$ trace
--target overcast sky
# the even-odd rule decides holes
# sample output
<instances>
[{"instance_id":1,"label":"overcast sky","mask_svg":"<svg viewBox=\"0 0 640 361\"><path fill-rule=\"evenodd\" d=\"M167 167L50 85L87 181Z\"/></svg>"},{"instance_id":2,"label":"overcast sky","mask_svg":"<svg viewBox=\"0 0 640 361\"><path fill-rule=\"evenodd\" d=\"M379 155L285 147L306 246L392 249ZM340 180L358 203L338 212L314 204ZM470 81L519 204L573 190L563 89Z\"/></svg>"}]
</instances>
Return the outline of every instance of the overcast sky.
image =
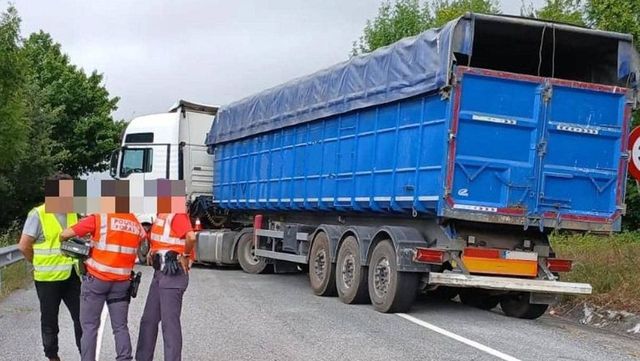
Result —
<instances>
[{"instance_id":1,"label":"overcast sky","mask_svg":"<svg viewBox=\"0 0 640 361\"><path fill-rule=\"evenodd\" d=\"M89 71L96 70L104 75L106 85L111 94L121 98L115 117L129 120L135 116L166 111L178 98L209 104L224 104L299 76L307 74L347 59L354 40L360 36L366 21L376 15L380 0L172 0L54 0L13 0L22 19L23 36L41 29L51 34L74 63ZM503 12L518 15L522 0L501 0ZM536 6L544 0L532 0ZM0 0L5 9L8 2Z\"/></svg>"}]
</instances>

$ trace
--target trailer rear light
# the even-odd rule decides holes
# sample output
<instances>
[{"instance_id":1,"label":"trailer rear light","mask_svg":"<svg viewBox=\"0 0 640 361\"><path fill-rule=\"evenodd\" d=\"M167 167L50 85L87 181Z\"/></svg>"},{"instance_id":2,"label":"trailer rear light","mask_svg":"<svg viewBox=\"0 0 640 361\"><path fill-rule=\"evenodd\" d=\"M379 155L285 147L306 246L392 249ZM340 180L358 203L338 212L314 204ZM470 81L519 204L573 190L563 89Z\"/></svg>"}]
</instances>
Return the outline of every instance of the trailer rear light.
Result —
<instances>
[{"instance_id":1,"label":"trailer rear light","mask_svg":"<svg viewBox=\"0 0 640 361\"><path fill-rule=\"evenodd\" d=\"M568 272L572 270L572 260L561 259L557 259L549 258L551 259L547 259L547 266L551 272Z\"/></svg>"},{"instance_id":2,"label":"trailer rear light","mask_svg":"<svg viewBox=\"0 0 640 361\"><path fill-rule=\"evenodd\" d=\"M414 257L414 261L418 262L436 264L443 264L445 257L445 253L443 250L422 248L416 248L415 256Z\"/></svg>"}]
</instances>

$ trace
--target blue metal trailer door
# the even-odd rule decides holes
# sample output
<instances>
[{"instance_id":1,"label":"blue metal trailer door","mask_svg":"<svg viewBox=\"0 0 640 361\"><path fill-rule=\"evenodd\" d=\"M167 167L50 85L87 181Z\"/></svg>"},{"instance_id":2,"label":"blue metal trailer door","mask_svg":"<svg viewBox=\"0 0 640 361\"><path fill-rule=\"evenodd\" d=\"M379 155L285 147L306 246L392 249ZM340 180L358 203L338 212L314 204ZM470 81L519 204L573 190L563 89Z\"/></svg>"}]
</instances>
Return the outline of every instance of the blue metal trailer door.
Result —
<instances>
[{"instance_id":1,"label":"blue metal trailer door","mask_svg":"<svg viewBox=\"0 0 640 361\"><path fill-rule=\"evenodd\" d=\"M543 136L539 142L541 158L539 176L537 214L560 221L565 220L575 220L593 222L610 222L619 217L624 200L624 187L626 175L626 142L628 130L627 121L630 115L630 110L626 105L626 88L551 79L547 81L545 116L542 124Z\"/></svg>"},{"instance_id":2,"label":"blue metal trailer door","mask_svg":"<svg viewBox=\"0 0 640 361\"><path fill-rule=\"evenodd\" d=\"M457 73L460 80L454 101L449 151L448 172L446 182L448 206L459 211L476 211L492 213L524 214L525 211L535 209L537 147L540 131L540 118L543 117L542 84L537 77L507 78L497 72L479 69L460 68Z\"/></svg>"},{"instance_id":3,"label":"blue metal trailer door","mask_svg":"<svg viewBox=\"0 0 640 361\"><path fill-rule=\"evenodd\" d=\"M626 89L622 88L471 68L460 67L457 72L460 82L456 91L452 111L447 170L445 183L447 204L453 217L540 226L562 226L563 221L590 222L612 224L618 219L623 207L626 172L626 142L630 109L625 100ZM484 217L469 217L468 212L482 212ZM490 214L515 217L492 218Z\"/></svg>"}]
</instances>

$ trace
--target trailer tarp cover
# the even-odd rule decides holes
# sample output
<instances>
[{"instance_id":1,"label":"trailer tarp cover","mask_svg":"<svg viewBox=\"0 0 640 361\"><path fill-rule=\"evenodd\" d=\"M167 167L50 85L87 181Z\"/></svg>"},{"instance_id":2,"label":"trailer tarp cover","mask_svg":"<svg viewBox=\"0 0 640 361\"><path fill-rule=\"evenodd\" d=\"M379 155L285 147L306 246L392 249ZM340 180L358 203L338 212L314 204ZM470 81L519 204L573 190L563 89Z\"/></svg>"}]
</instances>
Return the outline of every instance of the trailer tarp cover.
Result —
<instances>
[{"instance_id":1,"label":"trailer tarp cover","mask_svg":"<svg viewBox=\"0 0 640 361\"><path fill-rule=\"evenodd\" d=\"M362 55L307 76L301 77L220 108L206 140L208 146L231 141L354 110L395 101L439 89L449 83L453 61L463 65L548 77L556 77L573 80L622 85L631 78L629 74L637 72L637 52L633 49L631 36L545 22L532 19L474 14L469 13L436 29L428 30L416 36L407 38L368 54Z\"/></svg>"}]
</instances>

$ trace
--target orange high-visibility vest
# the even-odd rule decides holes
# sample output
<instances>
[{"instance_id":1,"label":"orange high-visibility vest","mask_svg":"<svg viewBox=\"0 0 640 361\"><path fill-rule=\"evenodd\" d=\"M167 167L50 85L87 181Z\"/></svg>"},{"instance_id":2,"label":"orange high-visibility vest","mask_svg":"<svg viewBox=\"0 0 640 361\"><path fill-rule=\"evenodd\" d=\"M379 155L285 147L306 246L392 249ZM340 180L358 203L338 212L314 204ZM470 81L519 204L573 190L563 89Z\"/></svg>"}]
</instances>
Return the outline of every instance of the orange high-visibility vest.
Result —
<instances>
[{"instance_id":1,"label":"orange high-visibility vest","mask_svg":"<svg viewBox=\"0 0 640 361\"><path fill-rule=\"evenodd\" d=\"M133 214L123 213L115 213L113 214L96 214L96 226L93 236L91 255L85 262L86 269L89 274L103 281L124 281L129 279L135 263L137 249L144 234L144 230Z\"/></svg>"},{"instance_id":2,"label":"orange high-visibility vest","mask_svg":"<svg viewBox=\"0 0 640 361\"><path fill-rule=\"evenodd\" d=\"M185 245L186 243L185 238L180 238L172 229L171 225L174 215L173 213L169 214L158 214L158 215L150 230L150 251L154 252L162 250L170 250L182 254L185 252Z\"/></svg>"}]
</instances>

